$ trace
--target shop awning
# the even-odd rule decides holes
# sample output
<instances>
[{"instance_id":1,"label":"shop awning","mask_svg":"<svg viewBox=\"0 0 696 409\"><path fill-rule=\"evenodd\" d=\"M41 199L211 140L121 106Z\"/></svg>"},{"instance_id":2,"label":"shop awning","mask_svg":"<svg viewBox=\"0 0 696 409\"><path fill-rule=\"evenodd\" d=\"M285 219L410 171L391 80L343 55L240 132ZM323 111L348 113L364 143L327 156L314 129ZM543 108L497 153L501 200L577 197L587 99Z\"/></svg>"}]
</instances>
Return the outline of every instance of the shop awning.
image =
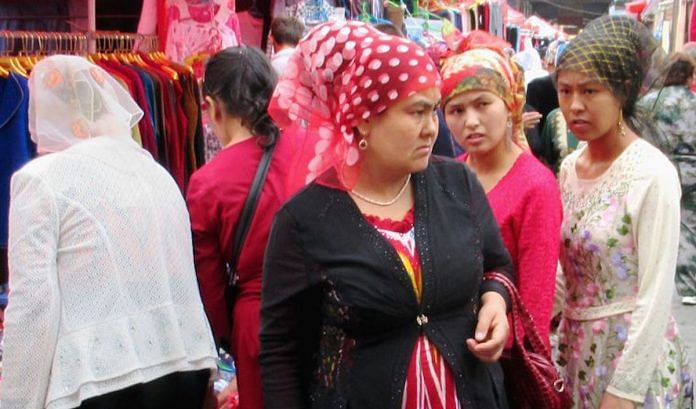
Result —
<instances>
[{"instance_id":1,"label":"shop awning","mask_svg":"<svg viewBox=\"0 0 696 409\"><path fill-rule=\"evenodd\" d=\"M524 22L524 27L535 32L538 35L544 37L554 37L558 34L558 30L551 25L551 24L537 16L531 16Z\"/></svg>"},{"instance_id":2,"label":"shop awning","mask_svg":"<svg viewBox=\"0 0 696 409\"><path fill-rule=\"evenodd\" d=\"M512 25L523 26L526 18L524 14L511 7L507 7L507 10L505 20L506 25Z\"/></svg>"}]
</instances>

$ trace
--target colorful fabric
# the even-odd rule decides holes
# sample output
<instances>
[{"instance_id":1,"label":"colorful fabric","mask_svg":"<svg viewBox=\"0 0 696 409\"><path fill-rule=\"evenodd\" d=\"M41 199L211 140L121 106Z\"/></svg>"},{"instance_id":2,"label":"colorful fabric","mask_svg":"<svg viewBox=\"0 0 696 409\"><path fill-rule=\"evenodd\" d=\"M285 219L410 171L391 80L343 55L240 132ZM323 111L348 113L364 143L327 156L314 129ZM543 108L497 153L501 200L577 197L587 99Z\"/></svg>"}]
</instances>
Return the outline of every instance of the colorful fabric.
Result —
<instances>
[{"instance_id":1,"label":"colorful fabric","mask_svg":"<svg viewBox=\"0 0 696 409\"><path fill-rule=\"evenodd\" d=\"M541 142L540 157L546 164L550 166L555 174L559 172L560 165L565 158L576 149L579 143L577 139L568 128L567 123L560 109L556 108L549 113L544 124L541 134Z\"/></svg>"},{"instance_id":2,"label":"colorful fabric","mask_svg":"<svg viewBox=\"0 0 696 409\"><path fill-rule=\"evenodd\" d=\"M30 138L27 117L29 98L29 92L27 80L19 75L11 72L7 78L0 76L0 135L0 152L4 152L0 157L0 248L6 248L8 239L8 220L10 200L10 184L11 176L35 155L35 147ZM0 265L1 270L6 268ZM0 264L6 264L3 260Z\"/></svg>"},{"instance_id":3,"label":"colorful fabric","mask_svg":"<svg viewBox=\"0 0 696 409\"><path fill-rule=\"evenodd\" d=\"M360 155L353 129L357 125L380 114L401 100L425 89L440 86L440 77L433 62L423 49L411 41L382 33L365 23L351 21L328 23L317 26L300 42L281 77L269 107L269 113L281 128L300 122L306 125L308 149L303 150L302 166L299 177L308 182L329 169L334 168L337 180L322 180L323 184L343 189L350 189L356 182L359 173Z\"/></svg>"},{"instance_id":4,"label":"colorful fabric","mask_svg":"<svg viewBox=\"0 0 696 409\"><path fill-rule=\"evenodd\" d=\"M683 45L682 49L682 53L683 52L688 55L695 60L696 60L696 42L692 41Z\"/></svg>"},{"instance_id":5,"label":"colorful fabric","mask_svg":"<svg viewBox=\"0 0 696 409\"><path fill-rule=\"evenodd\" d=\"M166 53L173 61L183 62L187 57L201 53L212 55L225 48L241 44L239 20L235 10L235 1L209 0L167 0L166 25L168 29L166 37Z\"/></svg>"},{"instance_id":6,"label":"colorful fabric","mask_svg":"<svg viewBox=\"0 0 696 409\"><path fill-rule=\"evenodd\" d=\"M696 296L696 95L684 86L668 86L658 91L654 91L649 93L639 101L639 105L653 113L652 121L660 131L661 139L657 139L657 144L664 154L668 156L678 170L682 188L681 209L681 231L676 280L678 293L682 296Z\"/></svg>"},{"instance_id":7,"label":"colorful fabric","mask_svg":"<svg viewBox=\"0 0 696 409\"><path fill-rule=\"evenodd\" d=\"M325 22L329 20L329 17L333 15L334 11L334 7L325 0L303 0L289 7L286 14L297 18L304 22L306 27L312 27Z\"/></svg>"},{"instance_id":8,"label":"colorful fabric","mask_svg":"<svg viewBox=\"0 0 696 409\"><path fill-rule=\"evenodd\" d=\"M692 58L694 62L695 66L696 64L696 42L692 41L691 41L687 43L682 47L682 52L686 54ZM696 83L693 83L690 88L692 92L696 92ZM696 24L692 24L692 30L696 32ZM696 7L694 7L695 12L696 11Z\"/></svg>"},{"instance_id":9,"label":"colorful fabric","mask_svg":"<svg viewBox=\"0 0 696 409\"><path fill-rule=\"evenodd\" d=\"M451 55L444 58L441 69L441 73L443 78L441 90L443 101L443 107L451 99L462 93L474 90L485 90L493 93L502 99L511 115L513 126L513 140L524 147L528 146L524 133L522 121L525 99L525 88L523 72L511 60L505 53L503 49L507 43L484 32L475 31L465 36L461 35L456 29L450 28L451 32L445 35L452 51Z\"/></svg>"},{"instance_id":10,"label":"colorful fabric","mask_svg":"<svg viewBox=\"0 0 696 409\"><path fill-rule=\"evenodd\" d=\"M401 409L460 409L461 405L458 398L452 373L443 357L434 345L425 336L421 334L412 352L404 388ZM412 208L401 222L367 215L367 219L395 249L401 260L413 286L416 297L420 303L423 288L419 254L416 250L414 223L414 212Z\"/></svg>"},{"instance_id":11,"label":"colorful fabric","mask_svg":"<svg viewBox=\"0 0 696 409\"><path fill-rule=\"evenodd\" d=\"M568 70L582 73L600 82L622 101L624 114L630 117L634 115L634 106L641 92L653 85L656 78L657 67L661 66L663 54L656 40L645 26L630 18L610 16L603 16L592 21L569 45L559 60L556 73Z\"/></svg>"},{"instance_id":12,"label":"colorful fabric","mask_svg":"<svg viewBox=\"0 0 696 409\"><path fill-rule=\"evenodd\" d=\"M576 162L588 147L582 147L568 156L561 166L560 181L565 218L562 229L561 261L566 282L563 317L560 325L557 363L574 398L575 408L597 408L604 393L608 392L636 403L638 408L692 408L693 390L692 372L686 350L670 312L677 252L679 223L677 203L680 195L677 175L671 163L655 148L643 139L638 139L622 152L603 175L591 180L580 178L576 172Z\"/></svg>"}]
</instances>

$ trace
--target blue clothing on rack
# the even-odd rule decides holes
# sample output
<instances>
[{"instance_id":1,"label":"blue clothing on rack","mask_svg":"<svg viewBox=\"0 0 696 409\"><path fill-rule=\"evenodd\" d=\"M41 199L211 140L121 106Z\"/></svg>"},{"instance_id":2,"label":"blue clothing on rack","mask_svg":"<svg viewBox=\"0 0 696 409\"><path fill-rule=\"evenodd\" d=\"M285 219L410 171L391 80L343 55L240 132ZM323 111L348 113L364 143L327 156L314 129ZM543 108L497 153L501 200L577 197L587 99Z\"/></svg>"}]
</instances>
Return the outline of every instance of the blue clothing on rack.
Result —
<instances>
[{"instance_id":1,"label":"blue clothing on rack","mask_svg":"<svg viewBox=\"0 0 696 409\"><path fill-rule=\"evenodd\" d=\"M8 219L10 195L10 180L13 173L36 155L35 146L30 138L28 127L28 114L29 92L26 78L11 72L8 78L0 77L0 152L3 152L0 156L0 247L7 247L8 239Z\"/></svg>"}]
</instances>

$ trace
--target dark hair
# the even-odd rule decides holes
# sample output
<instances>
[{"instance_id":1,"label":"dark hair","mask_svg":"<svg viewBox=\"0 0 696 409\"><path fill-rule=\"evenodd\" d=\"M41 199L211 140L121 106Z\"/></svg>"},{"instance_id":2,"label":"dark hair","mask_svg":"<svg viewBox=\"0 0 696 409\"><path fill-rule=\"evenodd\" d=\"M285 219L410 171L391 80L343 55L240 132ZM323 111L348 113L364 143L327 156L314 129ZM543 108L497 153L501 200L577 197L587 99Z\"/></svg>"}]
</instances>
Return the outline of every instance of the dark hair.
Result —
<instances>
[{"instance_id":1,"label":"dark hair","mask_svg":"<svg viewBox=\"0 0 696 409\"><path fill-rule=\"evenodd\" d=\"M294 17L286 16L274 18L271 24L270 33L277 44L288 44L294 46L296 46L304 34L305 26L300 20Z\"/></svg>"},{"instance_id":2,"label":"dark hair","mask_svg":"<svg viewBox=\"0 0 696 409\"><path fill-rule=\"evenodd\" d=\"M258 139L259 144L264 147L268 147L274 144L280 131L268 114L267 109L277 81L277 76L268 59L259 49L242 45L238 47L229 47L219 52L210 58L206 65L203 90L204 94L222 102L227 113L231 116L241 118L242 125L248 128Z\"/></svg>"},{"instance_id":3,"label":"dark hair","mask_svg":"<svg viewBox=\"0 0 696 409\"><path fill-rule=\"evenodd\" d=\"M389 22L385 22L383 23L375 24L374 27L381 32L399 37L405 37L403 32L397 27L393 24Z\"/></svg>"},{"instance_id":4,"label":"dark hair","mask_svg":"<svg viewBox=\"0 0 696 409\"><path fill-rule=\"evenodd\" d=\"M664 86L682 85L686 85L693 76L694 72L694 65L688 57L682 54L677 53L668 67L666 76L664 82Z\"/></svg>"}]
</instances>

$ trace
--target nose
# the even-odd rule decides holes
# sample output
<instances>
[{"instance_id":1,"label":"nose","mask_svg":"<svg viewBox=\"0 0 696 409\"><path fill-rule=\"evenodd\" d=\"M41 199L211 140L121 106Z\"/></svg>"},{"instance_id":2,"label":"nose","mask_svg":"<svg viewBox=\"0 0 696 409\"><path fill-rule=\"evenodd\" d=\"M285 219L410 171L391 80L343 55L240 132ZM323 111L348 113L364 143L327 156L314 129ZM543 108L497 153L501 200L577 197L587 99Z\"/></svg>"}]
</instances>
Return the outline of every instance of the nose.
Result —
<instances>
[{"instance_id":1,"label":"nose","mask_svg":"<svg viewBox=\"0 0 696 409\"><path fill-rule=\"evenodd\" d=\"M478 126L480 123L478 116L476 113L471 111L472 110L467 110L464 114L464 124L466 129L468 129L475 130Z\"/></svg>"},{"instance_id":2,"label":"nose","mask_svg":"<svg viewBox=\"0 0 696 409\"><path fill-rule=\"evenodd\" d=\"M422 130L423 136L429 138L437 134L439 129L439 121L438 116L436 111L433 111L432 115L431 115L426 119Z\"/></svg>"},{"instance_id":3,"label":"nose","mask_svg":"<svg viewBox=\"0 0 696 409\"><path fill-rule=\"evenodd\" d=\"M570 106L571 111L580 111L584 110L584 104L580 96L578 93L574 93L571 95Z\"/></svg>"}]
</instances>

